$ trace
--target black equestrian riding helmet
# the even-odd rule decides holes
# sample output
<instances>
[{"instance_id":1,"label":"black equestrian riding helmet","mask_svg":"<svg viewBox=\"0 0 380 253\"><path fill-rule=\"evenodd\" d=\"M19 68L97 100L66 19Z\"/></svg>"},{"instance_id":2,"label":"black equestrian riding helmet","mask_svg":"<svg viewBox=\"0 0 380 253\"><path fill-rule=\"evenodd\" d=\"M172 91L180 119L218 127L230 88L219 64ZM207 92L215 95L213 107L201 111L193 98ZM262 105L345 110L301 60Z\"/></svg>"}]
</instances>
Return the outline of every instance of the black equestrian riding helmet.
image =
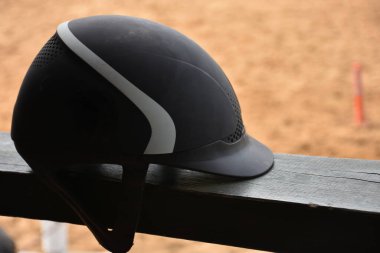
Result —
<instances>
[{"instance_id":1,"label":"black equestrian riding helmet","mask_svg":"<svg viewBox=\"0 0 380 253\"><path fill-rule=\"evenodd\" d=\"M60 24L55 33L37 55L30 67L22 84L14 110L11 136L19 153L38 174L54 189L73 207L99 240L104 236L92 221L86 218L86 212L79 208L80 203L59 184L49 171L70 165L109 163L125 165L132 164L148 165L155 164L241 178L254 177L261 175L270 169L273 163L273 155L270 150L245 132L238 100L228 79L216 62L197 44L182 34L161 24L138 18L123 16L95 16L73 20ZM128 247L115 247L109 243L101 244L112 251L127 251Z\"/></svg>"}]
</instances>

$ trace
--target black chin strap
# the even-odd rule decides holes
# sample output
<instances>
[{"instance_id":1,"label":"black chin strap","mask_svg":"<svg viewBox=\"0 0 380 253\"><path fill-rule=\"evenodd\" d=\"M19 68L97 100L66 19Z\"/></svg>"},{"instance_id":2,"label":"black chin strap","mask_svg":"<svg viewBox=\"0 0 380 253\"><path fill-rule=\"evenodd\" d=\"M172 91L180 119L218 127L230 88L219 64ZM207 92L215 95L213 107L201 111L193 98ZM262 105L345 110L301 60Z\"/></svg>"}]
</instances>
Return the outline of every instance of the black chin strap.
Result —
<instances>
[{"instance_id":1,"label":"black chin strap","mask_svg":"<svg viewBox=\"0 0 380 253\"><path fill-rule=\"evenodd\" d=\"M76 196L74 192L71 192L64 182L54 173L49 173L49 168L42 168L38 165L30 165L34 170L47 185L61 196L70 206L87 226L101 245L106 249L114 253L124 253L129 251L133 244L134 236L139 220L143 199L143 192L145 184L145 180L149 164L145 163L132 163L123 165L122 186L121 199L119 203L117 217L113 228L104 227L92 213L90 209L89 211Z\"/></svg>"},{"instance_id":2,"label":"black chin strap","mask_svg":"<svg viewBox=\"0 0 380 253\"><path fill-rule=\"evenodd\" d=\"M133 244L134 235L138 225L143 199L143 193L145 184L145 180L149 164L127 164L123 165L122 188L123 186L122 195L122 199L119 204L118 217L111 234L114 244L115 251L112 250L113 253L123 253L129 251Z\"/></svg>"}]
</instances>

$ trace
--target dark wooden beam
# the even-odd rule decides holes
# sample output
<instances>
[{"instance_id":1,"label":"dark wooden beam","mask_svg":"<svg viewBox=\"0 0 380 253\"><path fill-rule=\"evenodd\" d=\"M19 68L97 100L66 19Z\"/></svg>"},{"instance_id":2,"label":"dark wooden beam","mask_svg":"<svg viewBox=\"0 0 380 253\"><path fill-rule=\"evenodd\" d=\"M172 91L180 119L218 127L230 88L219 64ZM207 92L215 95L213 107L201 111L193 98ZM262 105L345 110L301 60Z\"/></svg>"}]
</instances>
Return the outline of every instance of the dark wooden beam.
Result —
<instances>
[{"instance_id":1,"label":"dark wooden beam","mask_svg":"<svg viewBox=\"0 0 380 253\"><path fill-rule=\"evenodd\" d=\"M256 179L240 180L167 167L153 166L149 169L141 220L138 231L150 234L279 252L380 252L380 161L328 158L295 155L277 154L275 158L275 166L268 174ZM0 132L0 215L51 220L81 224L81 222L65 203L39 181L16 152L8 134ZM78 193L105 223L112 224L118 199L118 191L120 186L121 168L115 165L101 165L70 172L67 176Z\"/></svg>"}]
</instances>

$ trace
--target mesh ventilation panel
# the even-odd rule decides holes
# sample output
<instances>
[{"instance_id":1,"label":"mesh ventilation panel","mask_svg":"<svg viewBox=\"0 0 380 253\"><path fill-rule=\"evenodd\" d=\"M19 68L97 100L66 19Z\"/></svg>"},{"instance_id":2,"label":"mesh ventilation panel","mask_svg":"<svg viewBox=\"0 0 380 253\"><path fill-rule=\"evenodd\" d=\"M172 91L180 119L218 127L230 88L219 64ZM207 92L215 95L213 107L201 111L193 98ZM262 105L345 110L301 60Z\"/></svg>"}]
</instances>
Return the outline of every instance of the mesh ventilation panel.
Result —
<instances>
[{"instance_id":1,"label":"mesh ventilation panel","mask_svg":"<svg viewBox=\"0 0 380 253\"><path fill-rule=\"evenodd\" d=\"M48 41L43 47L35 58L31 66L39 68L44 66L53 61L64 52L62 43L59 39L57 33L55 33Z\"/></svg>"},{"instance_id":2,"label":"mesh ventilation panel","mask_svg":"<svg viewBox=\"0 0 380 253\"><path fill-rule=\"evenodd\" d=\"M222 87L227 95L233 107L235 114L235 116L237 123L235 131L230 135L225 138L224 141L229 143L233 143L240 139L244 134L244 127L243 122L241 116L241 111L239 103L235 94L231 87L227 87L223 86Z\"/></svg>"}]
</instances>

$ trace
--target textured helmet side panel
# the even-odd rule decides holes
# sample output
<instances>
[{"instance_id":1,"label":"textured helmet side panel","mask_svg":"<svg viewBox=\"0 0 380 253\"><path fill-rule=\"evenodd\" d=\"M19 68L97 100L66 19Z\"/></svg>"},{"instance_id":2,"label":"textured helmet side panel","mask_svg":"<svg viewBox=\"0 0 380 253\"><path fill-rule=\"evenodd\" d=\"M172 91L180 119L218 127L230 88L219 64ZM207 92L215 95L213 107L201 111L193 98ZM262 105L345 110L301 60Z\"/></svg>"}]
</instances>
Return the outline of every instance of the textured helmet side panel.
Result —
<instances>
[{"instance_id":1,"label":"textured helmet side panel","mask_svg":"<svg viewBox=\"0 0 380 253\"><path fill-rule=\"evenodd\" d=\"M159 104L167 111L172 118L176 127L176 137L175 152L184 151L206 145L222 139L229 141L228 137L234 135L239 124L242 126L240 112L240 108L232 88L227 78L216 62L199 46L185 36L163 25L142 19L120 16L97 16L70 21L69 26L72 33L87 47L106 62L113 68Z\"/></svg>"},{"instance_id":2,"label":"textured helmet side panel","mask_svg":"<svg viewBox=\"0 0 380 253\"><path fill-rule=\"evenodd\" d=\"M219 89L215 80L205 73L192 65L170 58L142 53L129 53L123 65L117 66L117 69L123 71L130 81L164 108L174 121L176 132L175 152L201 147L201 146L212 143L223 138L231 132L235 124L233 109L222 90Z\"/></svg>"},{"instance_id":3,"label":"textured helmet side panel","mask_svg":"<svg viewBox=\"0 0 380 253\"><path fill-rule=\"evenodd\" d=\"M142 154L149 140L151 133L151 129L145 117L132 102L131 102L107 81L66 47L58 35L54 35L42 49L35 59L27 73L21 87L14 110L12 126L12 137L18 147L24 149L26 153L34 156L38 155L46 157L63 157L77 159L88 158L113 160L111 158L128 154Z\"/></svg>"}]
</instances>

